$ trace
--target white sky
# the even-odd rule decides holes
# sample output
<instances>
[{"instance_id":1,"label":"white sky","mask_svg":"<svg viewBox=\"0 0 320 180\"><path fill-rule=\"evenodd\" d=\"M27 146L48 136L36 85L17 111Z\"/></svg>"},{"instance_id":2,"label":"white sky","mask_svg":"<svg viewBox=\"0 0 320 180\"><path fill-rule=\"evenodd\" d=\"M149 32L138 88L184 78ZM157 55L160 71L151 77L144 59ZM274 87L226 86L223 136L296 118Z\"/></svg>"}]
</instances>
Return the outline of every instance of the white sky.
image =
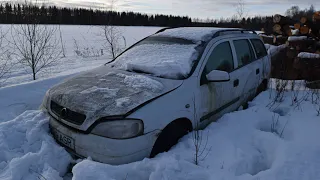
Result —
<instances>
[{"instance_id":1,"label":"white sky","mask_svg":"<svg viewBox=\"0 0 320 180\"><path fill-rule=\"evenodd\" d=\"M234 15L236 7L238 0L115 0L116 4L115 9L119 11L130 11L154 14L162 14L183 15L187 15L193 18L197 18L196 17L204 19L209 18L214 19L222 17L226 18ZM270 15L278 13L283 14L290 7L294 5L298 5L301 9L309 8L312 3L318 11L320 8L320 0L243 0L245 3L246 11L249 16L256 15ZM61 6L73 7L77 7L106 8L111 0L37 0L40 1L44 1L49 4L53 4ZM11 0L10 2L25 1L23 0ZM1 2L6 0L0 0Z\"/></svg>"}]
</instances>

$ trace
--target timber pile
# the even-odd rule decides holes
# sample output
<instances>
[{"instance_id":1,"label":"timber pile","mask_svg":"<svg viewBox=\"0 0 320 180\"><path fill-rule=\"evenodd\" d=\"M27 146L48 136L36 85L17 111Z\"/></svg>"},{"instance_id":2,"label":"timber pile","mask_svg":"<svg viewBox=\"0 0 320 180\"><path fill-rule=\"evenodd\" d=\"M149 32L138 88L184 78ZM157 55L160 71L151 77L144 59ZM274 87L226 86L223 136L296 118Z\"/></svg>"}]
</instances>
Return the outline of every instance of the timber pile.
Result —
<instances>
[{"instance_id":1,"label":"timber pile","mask_svg":"<svg viewBox=\"0 0 320 180\"><path fill-rule=\"evenodd\" d=\"M298 22L287 17L279 15L275 15L272 19L268 19L264 29L264 34L260 35L265 44L269 44L278 46L282 44L287 46L276 53L271 54L272 64L273 69L272 72L272 77L281 79L294 80L301 80L303 79L311 82L315 81L320 82L320 12L315 12L312 19L309 19L303 16Z\"/></svg>"},{"instance_id":2,"label":"timber pile","mask_svg":"<svg viewBox=\"0 0 320 180\"><path fill-rule=\"evenodd\" d=\"M269 44L278 45L285 43L290 36L304 36L311 37L317 40L320 40L320 12L316 12L313 16L312 20L311 20L306 17L302 17L298 22L288 17L283 16L278 14L274 15L272 19L267 19L264 28L261 30L264 32L261 36L262 39Z\"/></svg>"}]
</instances>

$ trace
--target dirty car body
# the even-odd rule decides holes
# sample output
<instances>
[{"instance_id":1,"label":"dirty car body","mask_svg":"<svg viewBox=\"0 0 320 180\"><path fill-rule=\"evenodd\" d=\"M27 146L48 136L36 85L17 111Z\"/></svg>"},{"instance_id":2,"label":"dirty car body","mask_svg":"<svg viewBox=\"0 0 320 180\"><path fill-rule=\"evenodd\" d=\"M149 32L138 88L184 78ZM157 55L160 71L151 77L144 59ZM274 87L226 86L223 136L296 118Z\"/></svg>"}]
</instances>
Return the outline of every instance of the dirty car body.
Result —
<instances>
[{"instance_id":1,"label":"dirty car body","mask_svg":"<svg viewBox=\"0 0 320 180\"><path fill-rule=\"evenodd\" d=\"M203 28L174 28L162 30L142 40L129 48L110 63L68 79L50 89L43 100L42 107L50 116L50 127L55 139L71 153L79 157L90 157L97 161L112 164L122 164L137 161L147 157L152 157L158 153L167 150L164 146L171 147L183 134L176 133L181 131L203 128L226 113L234 110L251 99L265 86L270 73L270 60L266 53L264 45L255 33L239 29ZM170 142L170 136L176 141Z\"/></svg>"}]
</instances>

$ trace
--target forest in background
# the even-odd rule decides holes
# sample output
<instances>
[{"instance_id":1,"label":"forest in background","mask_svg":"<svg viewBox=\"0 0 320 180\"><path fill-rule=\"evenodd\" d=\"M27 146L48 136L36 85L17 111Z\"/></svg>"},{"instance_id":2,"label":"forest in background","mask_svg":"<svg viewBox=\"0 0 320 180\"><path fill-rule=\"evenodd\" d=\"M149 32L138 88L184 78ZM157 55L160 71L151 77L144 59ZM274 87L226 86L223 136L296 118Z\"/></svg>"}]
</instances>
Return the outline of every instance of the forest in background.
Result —
<instances>
[{"instance_id":1,"label":"forest in background","mask_svg":"<svg viewBox=\"0 0 320 180\"><path fill-rule=\"evenodd\" d=\"M29 23L48 24L80 25L108 25L131 26L167 26L171 27L190 26L229 27L239 27L256 30L261 30L264 26L266 20L272 18L272 16L262 16L246 17L244 14L239 17L236 11L234 16L230 18L210 19L202 20L204 19L193 19L187 16L177 16L156 14L152 15L134 12L124 12L108 11L79 8L66 8L54 6L38 6L31 4L15 4L5 3L0 5L0 24L25 24ZM302 10L297 6L293 6L287 10L284 14L291 17L293 19L299 20L301 16L306 16L311 18L313 13L316 11L312 4L310 8Z\"/></svg>"}]
</instances>

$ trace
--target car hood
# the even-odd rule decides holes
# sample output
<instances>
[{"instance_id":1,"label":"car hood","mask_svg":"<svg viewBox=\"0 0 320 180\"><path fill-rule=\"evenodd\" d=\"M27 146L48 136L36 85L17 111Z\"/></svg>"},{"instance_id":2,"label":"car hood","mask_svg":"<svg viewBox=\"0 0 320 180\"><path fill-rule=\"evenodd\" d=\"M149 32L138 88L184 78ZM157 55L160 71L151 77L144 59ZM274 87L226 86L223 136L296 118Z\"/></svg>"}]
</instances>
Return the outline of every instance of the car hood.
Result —
<instances>
[{"instance_id":1,"label":"car hood","mask_svg":"<svg viewBox=\"0 0 320 180\"><path fill-rule=\"evenodd\" d=\"M50 102L52 101L63 107L67 108L72 111L86 115L86 118L82 125L78 125L62 120L65 124L81 130L86 130L97 120L103 117L125 116L141 105L178 87L182 84L183 80L174 80L158 78L146 75L113 69L106 66L103 66L83 73L68 79L50 89L48 93Z\"/></svg>"}]
</instances>

